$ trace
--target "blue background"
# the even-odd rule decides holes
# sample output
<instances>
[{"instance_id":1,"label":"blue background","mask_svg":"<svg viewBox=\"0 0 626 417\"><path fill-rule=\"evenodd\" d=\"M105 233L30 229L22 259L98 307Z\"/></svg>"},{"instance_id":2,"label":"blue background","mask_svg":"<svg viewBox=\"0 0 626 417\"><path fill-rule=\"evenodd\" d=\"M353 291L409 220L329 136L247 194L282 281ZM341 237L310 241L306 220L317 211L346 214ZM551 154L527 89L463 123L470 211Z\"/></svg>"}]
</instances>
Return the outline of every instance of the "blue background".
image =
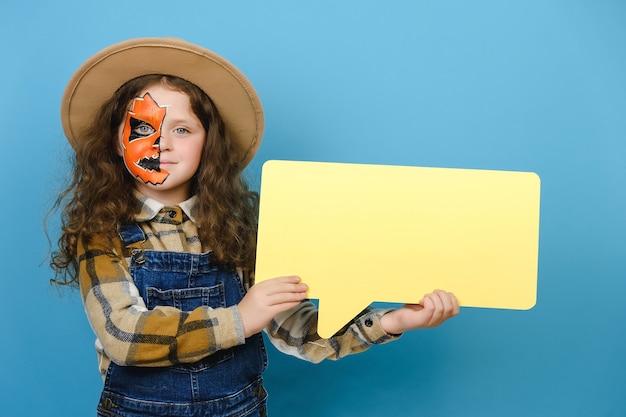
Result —
<instances>
[{"instance_id":1,"label":"blue background","mask_svg":"<svg viewBox=\"0 0 626 417\"><path fill-rule=\"evenodd\" d=\"M495 1L484 0L324 1L106 1L3 1L0 11L2 99L0 103L2 160L0 192L6 216L3 227L0 317L0 413L4 416L92 416L101 387L91 333L77 294L50 288L46 258L49 248L42 226L45 214L67 175L70 155L59 120L60 99L67 80L87 57L111 43L140 36L174 36L197 42L227 57L247 74L264 101L266 129L263 146L247 172L256 188L264 160L281 159L533 171L542 178L542 193L538 303L530 312L463 308L461 315L438 329L407 333L401 340L340 361L313 365L285 356L269 346L270 367L266 375L272 416L343 416L414 415L453 416L626 416L626 251L626 1L559 0ZM49 227L54 234L59 223L53 219Z\"/></svg>"}]
</instances>

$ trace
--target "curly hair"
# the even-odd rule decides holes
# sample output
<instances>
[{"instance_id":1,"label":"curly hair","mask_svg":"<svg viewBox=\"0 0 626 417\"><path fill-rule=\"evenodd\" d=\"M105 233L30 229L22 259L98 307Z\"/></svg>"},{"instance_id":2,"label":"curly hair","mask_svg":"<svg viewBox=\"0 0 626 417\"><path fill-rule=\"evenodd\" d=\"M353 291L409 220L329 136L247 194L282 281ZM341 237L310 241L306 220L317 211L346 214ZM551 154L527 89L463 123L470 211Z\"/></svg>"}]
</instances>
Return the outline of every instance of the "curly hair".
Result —
<instances>
[{"instance_id":1,"label":"curly hair","mask_svg":"<svg viewBox=\"0 0 626 417\"><path fill-rule=\"evenodd\" d=\"M88 241L94 236L102 236L112 242L117 238L118 225L132 222L141 207L132 192L135 181L117 152L118 131L133 99L149 86L157 84L185 94L189 97L192 109L202 123L207 134L199 167L192 180L191 191L197 198L193 213L197 220L198 232L203 245L211 249L215 260L224 264L252 269L255 261L258 206L258 194L249 189L243 177L242 155L236 151L226 131L224 123L211 99L200 88L185 80L170 75L154 74L132 79L119 88L111 98L101 107L97 118L82 136L82 140L75 146L75 155L72 178L68 186L56 199L53 210L61 208L61 235L58 241L58 249L52 253L50 264L56 275L51 282L62 285L78 286L78 276L77 244L79 237Z\"/></svg>"}]
</instances>

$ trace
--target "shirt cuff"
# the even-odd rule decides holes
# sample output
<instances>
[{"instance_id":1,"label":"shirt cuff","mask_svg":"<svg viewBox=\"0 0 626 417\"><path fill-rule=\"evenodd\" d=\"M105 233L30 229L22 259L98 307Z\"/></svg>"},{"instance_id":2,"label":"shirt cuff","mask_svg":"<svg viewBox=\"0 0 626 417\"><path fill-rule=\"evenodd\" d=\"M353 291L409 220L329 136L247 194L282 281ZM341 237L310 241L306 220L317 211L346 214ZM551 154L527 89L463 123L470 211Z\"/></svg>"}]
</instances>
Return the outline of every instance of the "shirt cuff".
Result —
<instances>
[{"instance_id":1,"label":"shirt cuff","mask_svg":"<svg viewBox=\"0 0 626 417\"><path fill-rule=\"evenodd\" d=\"M356 323L366 340L372 344L383 344L398 339L402 334L395 335L387 333L382 327L380 319L385 314L394 309L371 309L356 319Z\"/></svg>"},{"instance_id":2,"label":"shirt cuff","mask_svg":"<svg viewBox=\"0 0 626 417\"><path fill-rule=\"evenodd\" d=\"M219 308L214 310L217 317L218 324L218 345L221 350L227 349L236 346L241 345L245 343L245 338L243 329L243 325L238 307L235 305L227 308Z\"/></svg>"}]
</instances>

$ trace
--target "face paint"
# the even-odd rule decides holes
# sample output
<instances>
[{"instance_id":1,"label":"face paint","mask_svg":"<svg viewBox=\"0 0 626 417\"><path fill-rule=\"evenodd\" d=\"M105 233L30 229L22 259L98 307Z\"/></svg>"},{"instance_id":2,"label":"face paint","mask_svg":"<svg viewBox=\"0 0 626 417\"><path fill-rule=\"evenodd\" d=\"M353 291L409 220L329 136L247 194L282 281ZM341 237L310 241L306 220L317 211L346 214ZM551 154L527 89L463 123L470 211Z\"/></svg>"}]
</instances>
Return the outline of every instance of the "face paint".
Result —
<instances>
[{"instance_id":1,"label":"face paint","mask_svg":"<svg viewBox=\"0 0 626 417\"><path fill-rule=\"evenodd\" d=\"M169 172L160 168L160 141L162 124L168 107L161 107L153 100L148 92L143 97L139 97L134 100L132 109L127 114L122 134L123 158L127 168L133 175L139 178L147 184L162 184L168 176Z\"/></svg>"}]
</instances>

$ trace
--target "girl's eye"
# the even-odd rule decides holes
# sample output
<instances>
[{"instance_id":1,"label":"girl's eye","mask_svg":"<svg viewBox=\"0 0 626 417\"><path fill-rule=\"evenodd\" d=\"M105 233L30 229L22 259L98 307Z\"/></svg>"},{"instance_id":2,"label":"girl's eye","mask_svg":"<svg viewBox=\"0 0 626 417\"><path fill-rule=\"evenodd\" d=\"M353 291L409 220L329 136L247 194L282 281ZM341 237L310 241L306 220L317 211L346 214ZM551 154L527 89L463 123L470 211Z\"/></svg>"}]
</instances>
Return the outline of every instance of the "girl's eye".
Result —
<instances>
[{"instance_id":1,"label":"girl's eye","mask_svg":"<svg viewBox=\"0 0 626 417\"><path fill-rule=\"evenodd\" d=\"M156 132L156 131L150 124L143 122L134 127L133 131L138 135L143 137L152 135L152 134Z\"/></svg>"},{"instance_id":2,"label":"girl's eye","mask_svg":"<svg viewBox=\"0 0 626 417\"><path fill-rule=\"evenodd\" d=\"M184 134L188 133L188 130L185 128L181 128L183 127L179 128L178 128L173 131L177 134Z\"/></svg>"}]
</instances>

